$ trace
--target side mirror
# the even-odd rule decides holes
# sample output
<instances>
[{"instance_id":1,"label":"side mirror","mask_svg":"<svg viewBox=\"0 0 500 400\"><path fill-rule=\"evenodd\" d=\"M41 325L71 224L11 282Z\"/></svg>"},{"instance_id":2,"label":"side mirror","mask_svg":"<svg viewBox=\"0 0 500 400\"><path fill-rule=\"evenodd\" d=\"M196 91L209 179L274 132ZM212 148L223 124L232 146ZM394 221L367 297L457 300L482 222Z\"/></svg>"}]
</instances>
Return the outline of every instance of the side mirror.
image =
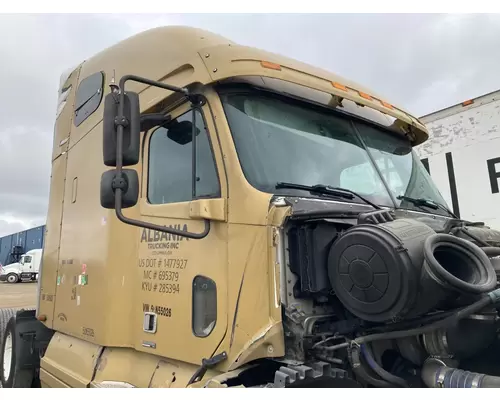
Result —
<instances>
[{"instance_id":1,"label":"side mirror","mask_svg":"<svg viewBox=\"0 0 500 400\"><path fill-rule=\"evenodd\" d=\"M115 209L115 191L116 187L122 187L122 200L121 208L128 208L137 204L139 191L139 181L137 171L132 169L123 169L120 176L116 170L110 170L103 173L101 178L100 191L100 199L102 207L108 209Z\"/></svg>"},{"instance_id":2,"label":"side mirror","mask_svg":"<svg viewBox=\"0 0 500 400\"><path fill-rule=\"evenodd\" d=\"M124 95L124 110L123 115L126 121L124 125L123 134L123 144L122 148L123 160L123 166L135 165L139 162L140 150L140 112L139 97L137 93L133 92L126 92ZM117 144L116 140L117 134L117 125L116 121L119 111L119 95L114 93L109 93L105 98L103 117L103 157L105 166L116 166L117 162L116 156L117 150Z\"/></svg>"},{"instance_id":3,"label":"side mirror","mask_svg":"<svg viewBox=\"0 0 500 400\"><path fill-rule=\"evenodd\" d=\"M205 219L205 229L200 233L188 232L178 229L129 218L122 214L122 209L131 207L138 203L139 187L139 180L137 172L131 169L123 169L124 166L136 165L140 159L140 134L142 130L148 130L158 124L162 125L169 121L169 116L160 114L149 114L141 118L138 93L132 92L125 92L125 85L126 81L133 81L179 93L186 97L191 103L193 108L202 104L205 100L203 95L190 92L187 88L181 88L133 75L126 75L121 78L118 86L112 85L112 92L105 97L103 121L103 153L104 165L117 168L104 172L101 177L100 192L100 201L103 208L114 209L119 220L124 223L131 225L194 239L202 239L210 233L210 221ZM175 127L171 133L178 143L186 143L200 133L195 128L195 113L193 113L193 123L189 125L191 129L186 131L188 125L184 124L180 132L176 132ZM191 134L189 140L186 133Z\"/></svg>"}]
</instances>

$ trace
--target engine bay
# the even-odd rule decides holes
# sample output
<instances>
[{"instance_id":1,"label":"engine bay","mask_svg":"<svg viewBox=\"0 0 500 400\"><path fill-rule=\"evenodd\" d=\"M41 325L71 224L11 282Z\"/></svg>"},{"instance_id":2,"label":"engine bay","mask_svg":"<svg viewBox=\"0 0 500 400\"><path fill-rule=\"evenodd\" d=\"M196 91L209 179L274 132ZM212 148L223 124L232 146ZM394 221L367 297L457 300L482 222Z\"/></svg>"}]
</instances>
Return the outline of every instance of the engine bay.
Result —
<instances>
[{"instance_id":1,"label":"engine bay","mask_svg":"<svg viewBox=\"0 0 500 400\"><path fill-rule=\"evenodd\" d=\"M350 387L500 387L500 364L497 360L500 348L498 307L500 303L500 233L481 224L452 219L441 225L427 218L396 216L391 210L378 210L360 214L353 218L330 218L322 217L290 219L281 232L283 247L280 254L281 276L281 294L285 335L286 353L277 376L285 384L313 376L331 379L329 386Z\"/></svg>"}]
</instances>

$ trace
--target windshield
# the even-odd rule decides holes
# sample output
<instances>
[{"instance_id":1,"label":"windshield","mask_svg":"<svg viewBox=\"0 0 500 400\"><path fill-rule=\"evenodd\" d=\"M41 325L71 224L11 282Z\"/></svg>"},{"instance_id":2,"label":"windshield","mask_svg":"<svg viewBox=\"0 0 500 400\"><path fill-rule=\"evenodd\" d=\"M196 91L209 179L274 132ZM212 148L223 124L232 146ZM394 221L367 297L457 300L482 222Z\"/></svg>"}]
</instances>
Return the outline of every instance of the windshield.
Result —
<instances>
[{"instance_id":1,"label":"windshield","mask_svg":"<svg viewBox=\"0 0 500 400\"><path fill-rule=\"evenodd\" d=\"M371 125L336 112L276 96L253 91L222 94L222 100L240 162L246 178L252 186L264 192L280 194L297 194L297 189L276 189L277 182L286 182L304 185L323 184L353 190L379 205L394 207L394 200L397 206L425 212L431 212L447 215L443 210L434 210L396 199L400 195L422 198L446 205L425 169L412 150L410 143L404 138L386 131L380 127ZM351 201L361 201L355 198Z\"/></svg>"}]
</instances>

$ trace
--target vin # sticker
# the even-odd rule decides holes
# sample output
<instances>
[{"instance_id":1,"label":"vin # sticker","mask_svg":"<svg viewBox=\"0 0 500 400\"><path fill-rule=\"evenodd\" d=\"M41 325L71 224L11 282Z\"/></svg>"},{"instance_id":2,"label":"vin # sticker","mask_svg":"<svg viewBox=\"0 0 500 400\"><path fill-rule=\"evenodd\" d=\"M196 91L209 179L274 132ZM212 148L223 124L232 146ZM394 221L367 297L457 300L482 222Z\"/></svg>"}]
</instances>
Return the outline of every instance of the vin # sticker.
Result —
<instances>
[{"instance_id":1,"label":"vin # sticker","mask_svg":"<svg viewBox=\"0 0 500 400\"><path fill-rule=\"evenodd\" d=\"M151 305L147 303L143 303L143 311L146 312L151 312L155 313L160 316L163 316L169 318L172 316L172 309L169 307L155 305Z\"/></svg>"}]
</instances>

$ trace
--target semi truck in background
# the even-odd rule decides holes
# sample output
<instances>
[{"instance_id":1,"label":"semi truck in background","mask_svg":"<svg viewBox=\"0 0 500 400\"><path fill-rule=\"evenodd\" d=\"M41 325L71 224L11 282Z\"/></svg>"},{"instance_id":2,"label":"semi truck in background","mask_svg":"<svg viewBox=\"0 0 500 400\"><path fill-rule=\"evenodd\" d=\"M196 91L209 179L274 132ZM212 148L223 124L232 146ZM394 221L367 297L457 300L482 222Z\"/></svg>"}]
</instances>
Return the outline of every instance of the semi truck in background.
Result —
<instances>
[{"instance_id":1,"label":"semi truck in background","mask_svg":"<svg viewBox=\"0 0 500 400\"><path fill-rule=\"evenodd\" d=\"M18 262L21 256L30 250L43 248L45 231L45 225L41 225L32 228L7 235L0 238L0 265L5 265Z\"/></svg>"},{"instance_id":2,"label":"semi truck in background","mask_svg":"<svg viewBox=\"0 0 500 400\"><path fill-rule=\"evenodd\" d=\"M18 262L13 263L6 265L0 267L0 282L16 283L26 281L35 281L38 277L42 256L43 249L33 249L23 254L22 254Z\"/></svg>"},{"instance_id":3,"label":"semi truck in background","mask_svg":"<svg viewBox=\"0 0 500 400\"><path fill-rule=\"evenodd\" d=\"M107 49L84 62L63 79L54 133L49 206L36 310L0 309L0 382L3 387L77 387L81 388L180 387L500 387L498 317L500 266L490 261L500 253L500 232L456 217L449 209L413 148L427 141L429 131L414 115L368 89L327 71L275 54L241 45L207 31L183 27L161 27L138 34ZM483 207L483 199L476 198L475 209Z\"/></svg>"},{"instance_id":4,"label":"semi truck in background","mask_svg":"<svg viewBox=\"0 0 500 400\"><path fill-rule=\"evenodd\" d=\"M424 143L414 148L416 152L455 215L465 220L480 221L495 229L500 229L500 90L499 90L429 114L419 118L429 130L429 139Z\"/></svg>"}]
</instances>

